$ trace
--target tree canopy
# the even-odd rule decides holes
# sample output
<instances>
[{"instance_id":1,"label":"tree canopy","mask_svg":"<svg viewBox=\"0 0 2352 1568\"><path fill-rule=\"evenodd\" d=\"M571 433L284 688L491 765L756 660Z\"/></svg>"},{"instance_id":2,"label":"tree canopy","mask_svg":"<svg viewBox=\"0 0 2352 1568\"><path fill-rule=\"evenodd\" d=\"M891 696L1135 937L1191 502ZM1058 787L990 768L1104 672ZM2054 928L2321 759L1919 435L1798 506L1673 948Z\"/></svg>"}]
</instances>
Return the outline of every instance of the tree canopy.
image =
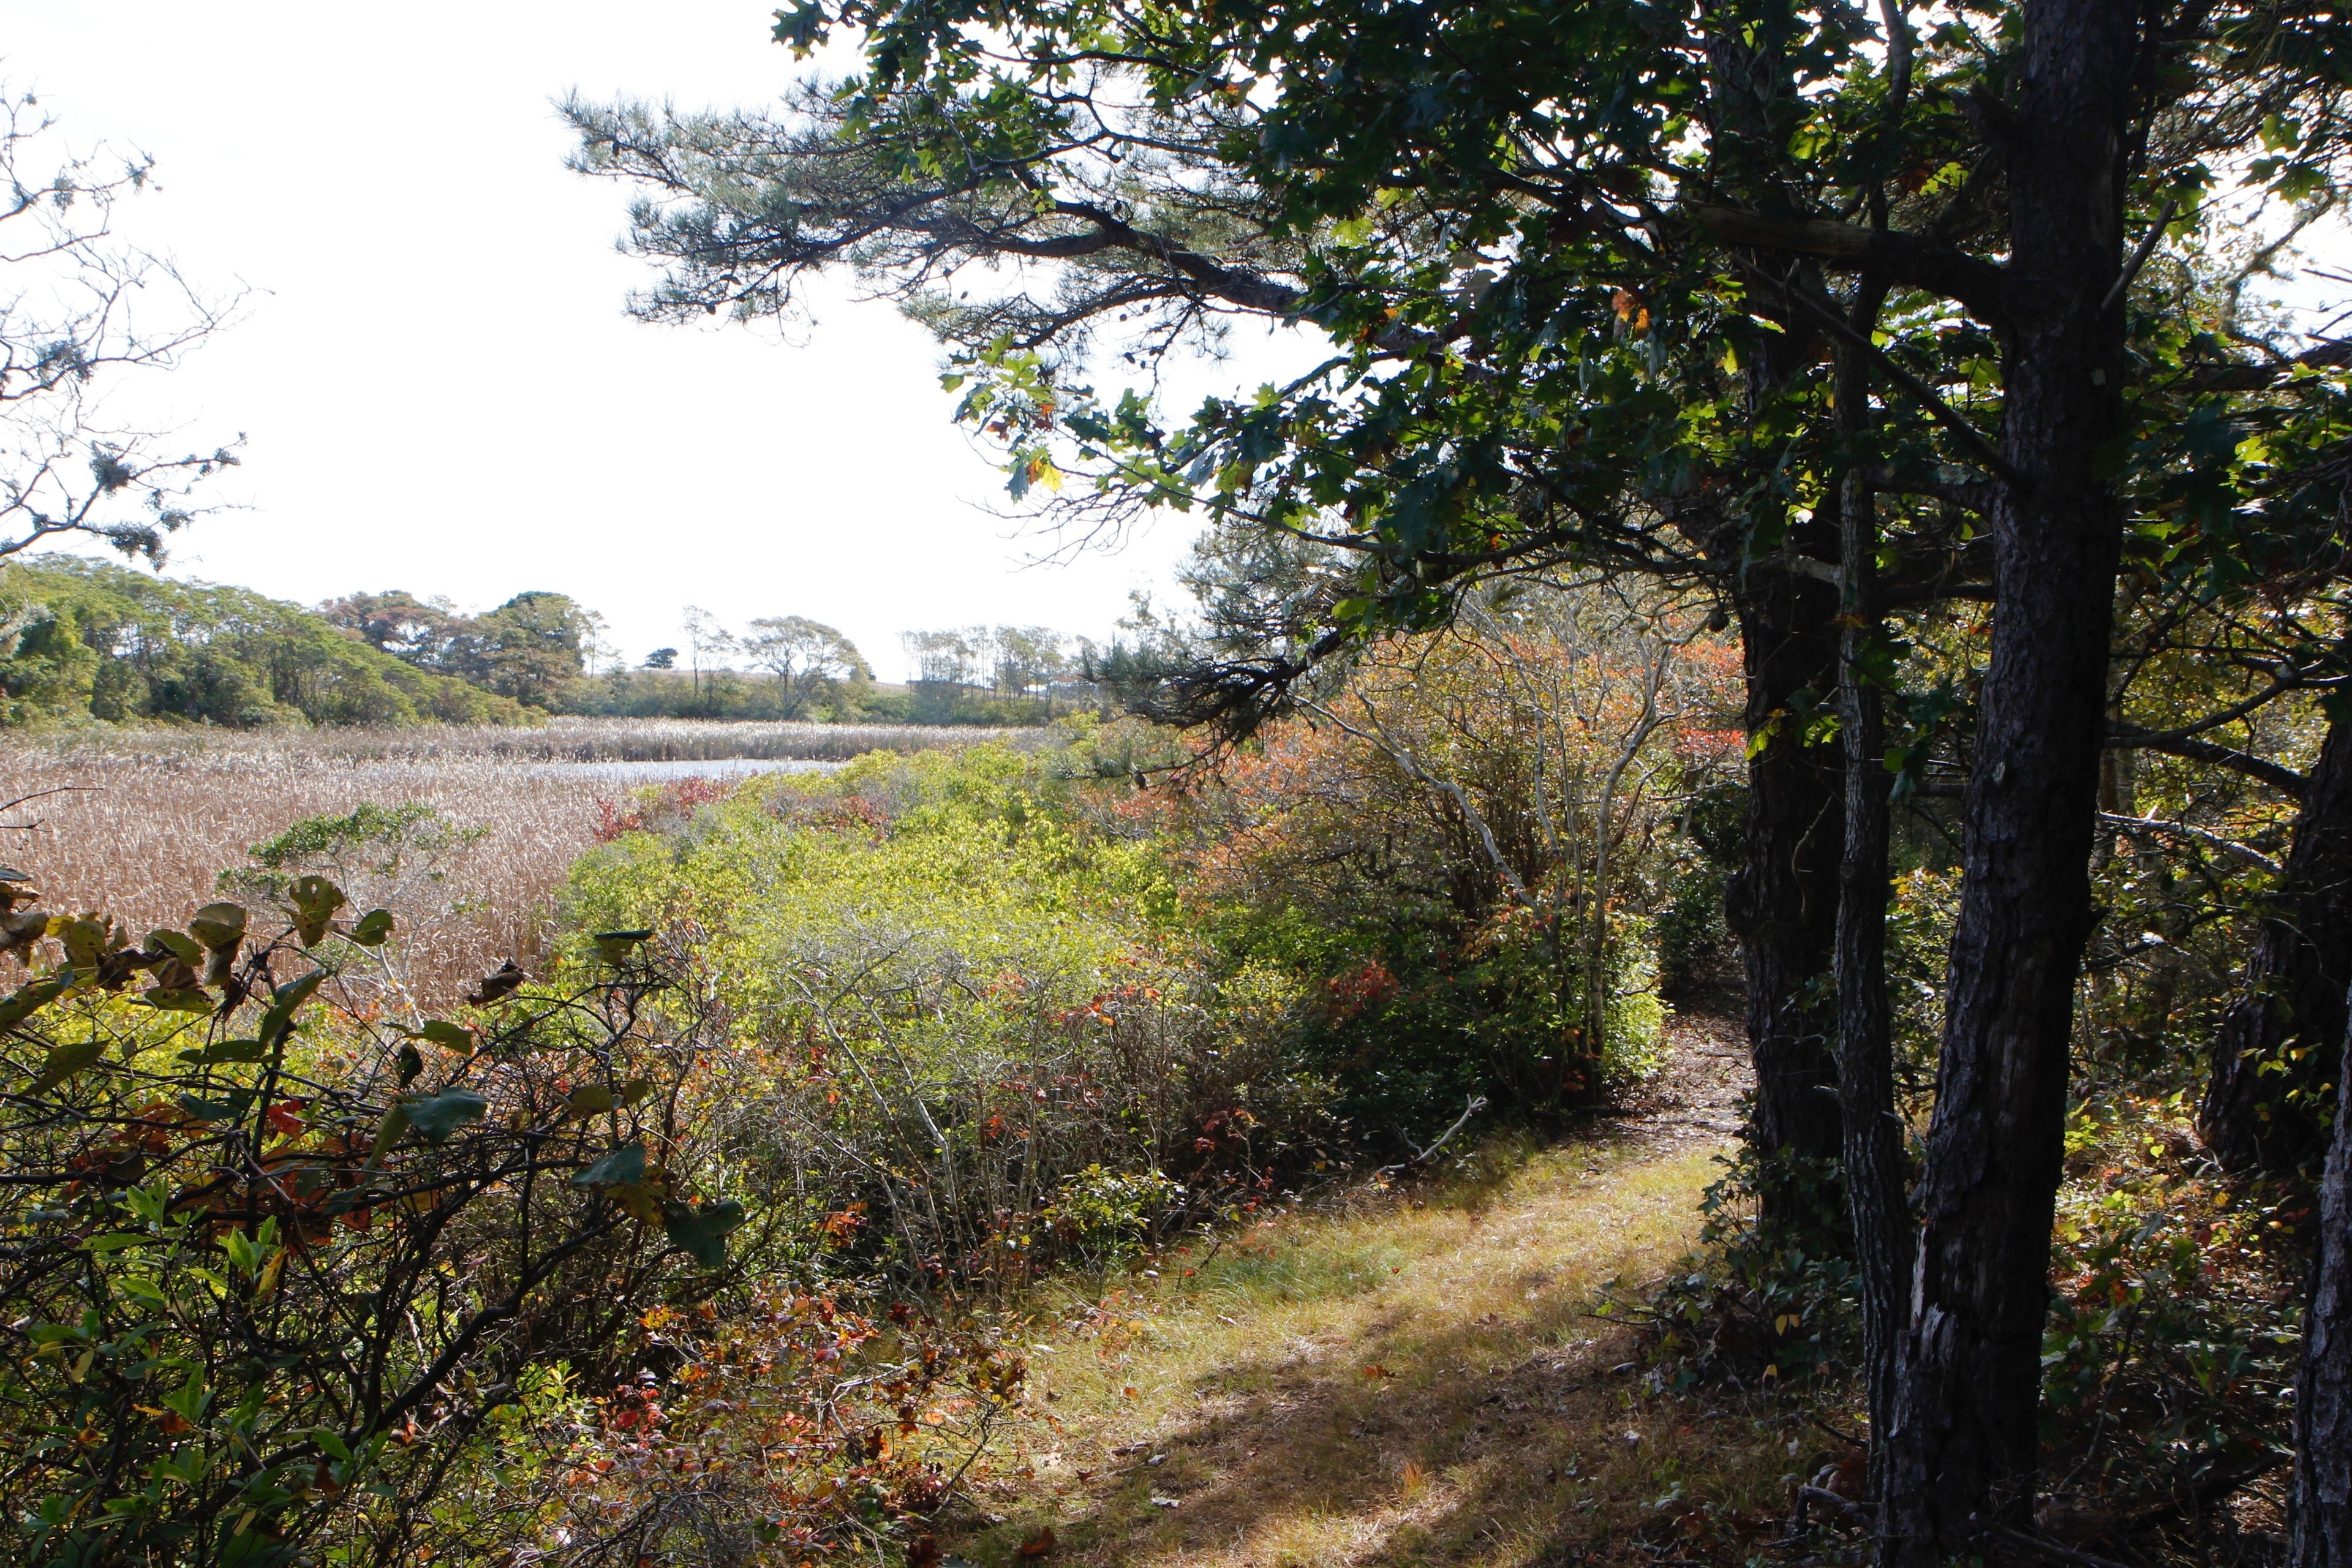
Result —
<instances>
[{"instance_id":1,"label":"tree canopy","mask_svg":"<svg viewBox=\"0 0 2352 1568\"><path fill-rule=\"evenodd\" d=\"M429 672L462 679L530 705L545 707L564 682L583 676L602 620L566 595L544 591L525 591L479 616L462 616L446 600L421 601L405 591L351 595L321 605L319 614L384 652Z\"/></svg>"}]
</instances>

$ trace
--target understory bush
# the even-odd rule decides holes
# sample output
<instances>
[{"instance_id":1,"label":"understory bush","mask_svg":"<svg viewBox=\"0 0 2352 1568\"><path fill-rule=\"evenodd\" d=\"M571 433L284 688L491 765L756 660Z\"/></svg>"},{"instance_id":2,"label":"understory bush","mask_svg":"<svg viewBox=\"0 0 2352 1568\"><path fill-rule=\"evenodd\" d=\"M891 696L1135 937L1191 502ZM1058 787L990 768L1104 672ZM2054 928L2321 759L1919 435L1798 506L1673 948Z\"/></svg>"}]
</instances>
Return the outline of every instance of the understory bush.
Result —
<instances>
[{"instance_id":1,"label":"understory bush","mask_svg":"<svg viewBox=\"0 0 2352 1568\"><path fill-rule=\"evenodd\" d=\"M2210 1493L2279 1466L2287 1451L2294 1363L2299 1352L2309 1200L2296 1192L2231 1181L2197 1153L2185 1096L2141 1092L2083 1101L2067 1125L2067 1171L2053 1237L2052 1308L2044 1340L2044 1439L2052 1454L2068 1457L2049 1489L2068 1508L2110 1510Z\"/></svg>"},{"instance_id":2,"label":"understory bush","mask_svg":"<svg viewBox=\"0 0 2352 1568\"><path fill-rule=\"evenodd\" d=\"M1797 1213L1835 1212L1843 1192L1834 1165L1787 1154L1760 1158L1743 1143L1703 1195L1699 1249L1663 1279L1641 1289L1612 1293L1604 1310L1640 1326L1656 1384L1683 1391L1716 1380L1749 1386L1841 1375L1858 1366L1863 1346L1855 1268L1833 1233L1761 1221L1756 1197L1766 1186L1793 1194Z\"/></svg>"},{"instance_id":3,"label":"understory bush","mask_svg":"<svg viewBox=\"0 0 2352 1568\"><path fill-rule=\"evenodd\" d=\"M575 868L564 908L575 929L655 928L677 931L724 1016L720 1026L751 1067L736 1086L747 1129L730 1154L796 1206L832 1252L826 1267L929 1289L1012 1286L1058 1262L1101 1268L1267 1183L1332 1135L1328 1086L1292 1047L1311 998L1262 969L1213 978L1196 944L1176 932L1170 876L1152 844L1097 831L1055 760L985 747L912 757L872 756L831 777L756 781L688 808L655 806Z\"/></svg>"},{"instance_id":4,"label":"understory bush","mask_svg":"<svg viewBox=\"0 0 2352 1568\"><path fill-rule=\"evenodd\" d=\"M0 1190L0 1434L11 1457L0 1489L17 1562L78 1568L106 1564L371 1563L567 1549L582 1561L639 1561L671 1531L691 1525L706 1561L739 1561L710 1531L816 1547L869 1542L939 1504L942 1481L1019 1382L1020 1366L970 1332L865 1310L826 1280L793 1275L791 1220L732 1170L734 1052L669 952L632 932L606 936L594 961L534 986L511 969L486 978L462 1016L395 1025L349 983L395 934L383 910L352 916L339 888L305 875L276 912L222 902L139 940L102 917L48 917L20 881L1 888L6 941L32 967L0 1006L0 1135L10 1179ZM676 1463L684 1433L700 1458Z\"/></svg>"},{"instance_id":5,"label":"understory bush","mask_svg":"<svg viewBox=\"0 0 2352 1568\"><path fill-rule=\"evenodd\" d=\"M2257 1497L2237 1513L2215 1506L2283 1468L2287 1455L2310 1200L2290 1183L2235 1183L2198 1153L2186 1095L2178 1092L2084 1099L2067 1124L2067 1165L2053 1238L2052 1290L2042 1344L2042 1437L2047 1471L2039 1512L2045 1527L2096 1535L2189 1531L2173 1549L2212 1553L2221 1537L2275 1522L2275 1506ZM1706 1192L1700 1248L1662 1280L1616 1291L1606 1310L1640 1326L1654 1386L1687 1392L1707 1384L1800 1388L1862 1430L1860 1373L1864 1350L1854 1268L1835 1234L1761 1223L1753 1196L1765 1183L1796 1184L1806 1212L1824 1212L1843 1201L1833 1165L1759 1162L1743 1152ZM2232 1560L2267 1560L2259 1538L2230 1544Z\"/></svg>"},{"instance_id":6,"label":"understory bush","mask_svg":"<svg viewBox=\"0 0 2352 1568\"><path fill-rule=\"evenodd\" d=\"M1675 608L1591 593L1482 604L1476 634L1394 639L1367 653L1340 690L1318 700L1191 793L1156 800L1153 825L1186 868L1185 908L1223 962L1260 962L1296 974L1326 993L1325 1026L1313 1044L1355 1122L1388 1141L1451 1119L1475 1096L1508 1116L1552 1121L1606 1102L1649 1074L1661 1058L1661 948L1682 983L1721 931L1720 882L1691 823L1722 837L1739 798L1723 781L1735 751L1724 728L1728 670Z\"/></svg>"}]
</instances>

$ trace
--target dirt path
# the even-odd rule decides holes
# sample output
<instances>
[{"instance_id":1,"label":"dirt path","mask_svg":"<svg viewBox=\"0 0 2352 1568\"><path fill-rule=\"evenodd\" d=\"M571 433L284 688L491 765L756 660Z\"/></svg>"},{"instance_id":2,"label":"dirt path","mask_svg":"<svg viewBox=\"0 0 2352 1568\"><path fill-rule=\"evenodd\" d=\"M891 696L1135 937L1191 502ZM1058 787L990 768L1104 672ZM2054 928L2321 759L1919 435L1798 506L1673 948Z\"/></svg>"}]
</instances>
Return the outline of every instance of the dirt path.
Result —
<instances>
[{"instance_id":1,"label":"dirt path","mask_svg":"<svg viewBox=\"0 0 2352 1568\"><path fill-rule=\"evenodd\" d=\"M1050 1562L1118 1565L1492 1565L1671 1560L1701 1546L1698 1535L1749 1536L1784 1487L1780 1432L1693 1430L1690 1407L1653 1396L1632 1357L1630 1331L1590 1315L1604 1285L1654 1279L1696 1239L1699 1196L1736 1129L1744 1064L1736 1025L1702 1016L1675 1022L1669 1066L1629 1114L1553 1149L1489 1146L1455 1179L1413 1194L1367 1194L1344 1212L1290 1215L1243 1232L1212 1258L1165 1260L1166 1278L1098 1304L1071 1300L1031 1326L1034 1420L1013 1431L980 1495L994 1519L948 1544L970 1562L1004 1563L1053 1531Z\"/></svg>"}]
</instances>

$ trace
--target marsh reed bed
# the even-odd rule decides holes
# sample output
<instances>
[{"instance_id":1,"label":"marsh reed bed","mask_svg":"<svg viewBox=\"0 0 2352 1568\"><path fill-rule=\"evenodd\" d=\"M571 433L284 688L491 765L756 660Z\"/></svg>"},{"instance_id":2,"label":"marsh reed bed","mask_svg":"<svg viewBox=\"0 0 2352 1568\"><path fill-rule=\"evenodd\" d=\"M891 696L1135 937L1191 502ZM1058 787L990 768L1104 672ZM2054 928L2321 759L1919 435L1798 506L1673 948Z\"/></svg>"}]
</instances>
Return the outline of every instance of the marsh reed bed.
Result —
<instances>
[{"instance_id":1,"label":"marsh reed bed","mask_svg":"<svg viewBox=\"0 0 2352 1568\"><path fill-rule=\"evenodd\" d=\"M191 909L219 896L220 874L249 867L248 851L306 818L419 802L441 811L467 838L438 858L430 888L410 889L417 907L403 910L407 984L419 1000L442 1004L509 955L530 966L552 935L555 895L571 866L632 790L629 781L572 763L752 760L837 762L875 749L906 751L1002 737L1003 732L917 727L583 720L529 730L454 727L241 733L194 730L83 733L0 742L0 801L22 800L0 820L0 860L32 876L52 910L107 910L137 929L184 920Z\"/></svg>"}]
</instances>

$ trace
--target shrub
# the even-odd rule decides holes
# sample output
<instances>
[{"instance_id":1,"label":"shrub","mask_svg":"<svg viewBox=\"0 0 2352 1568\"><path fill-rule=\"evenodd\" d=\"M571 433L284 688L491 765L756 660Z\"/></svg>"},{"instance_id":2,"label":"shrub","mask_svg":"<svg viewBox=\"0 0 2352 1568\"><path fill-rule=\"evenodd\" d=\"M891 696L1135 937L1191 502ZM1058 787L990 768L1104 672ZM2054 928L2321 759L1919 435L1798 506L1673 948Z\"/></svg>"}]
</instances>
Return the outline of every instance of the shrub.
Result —
<instances>
[{"instance_id":1,"label":"shrub","mask_svg":"<svg viewBox=\"0 0 2352 1568\"><path fill-rule=\"evenodd\" d=\"M748 1130L730 1155L791 1200L831 1247L826 1266L929 1289L1009 1285L1064 1259L1097 1268L1209 1212L1329 1134L1326 1090L1292 1051L1307 997L1251 971L1219 984L1171 928L1173 894L1154 845L1097 832L1056 758L983 746L955 754L868 758L828 779L756 780L698 807L647 794L640 822L577 866L564 904L574 930L620 924L673 929L726 1002L724 1029L759 1065L737 1087Z\"/></svg>"},{"instance_id":2,"label":"shrub","mask_svg":"<svg viewBox=\"0 0 2352 1568\"><path fill-rule=\"evenodd\" d=\"M887 1327L813 1291L786 1300L772 1270L793 1246L781 1213L725 1196L730 1125L706 997L675 984L677 957L614 935L572 984L525 986L517 972L485 980L466 1016L397 1027L337 1001L351 962L392 934L381 910L350 920L341 889L311 875L290 882L282 921L266 932L243 906L218 903L137 943L112 921L11 909L10 946L54 952L0 1007L0 1070L16 1088L0 1104L10 1180L0 1194L8 1248L0 1302L0 1426L15 1458L0 1487L24 1561L60 1565L385 1561L431 1554L460 1541L520 1549L554 1530L573 1546L657 1537L679 1494L673 1470L615 1465L647 1451L663 1372L751 1386L731 1405L806 1433L729 1482L752 1532L866 1538L938 1491L924 1455L973 1436L971 1418L885 1458L877 1405L949 1399L982 1412L1019 1378L975 1341ZM585 1465L595 1484L564 1482L562 1465Z\"/></svg>"},{"instance_id":3,"label":"shrub","mask_svg":"<svg viewBox=\"0 0 2352 1568\"><path fill-rule=\"evenodd\" d=\"M1787 1382L1841 1373L1858 1364L1863 1349L1854 1265L1815 1232L1759 1220L1755 1195L1768 1184L1794 1192L1812 1214L1834 1209L1843 1199L1835 1167L1783 1154L1762 1158L1744 1145L1703 1195L1700 1250L1643 1294L1614 1296L1605 1310L1642 1325L1655 1380L1662 1386L1685 1389L1717 1380Z\"/></svg>"},{"instance_id":4,"label":"shrub","mask_svg":"<svg viewBox=\"0 0 2352 1568\"><path fill-rule=\"evenodd\" d=\"M1719 649L1690 642L1670 609L1624 605L1603 593L1568 591L1482 606L1471 633L1394 639L1370 650L1345 684L1225 764L1192 798L1166 805L1163 830L1194 873L1185 900L1225 963L1274 964L1327 989L1376 963L1394 982L1380 998L1331 1014L1310 1044L1360 1124L1398 1131L1448 1121L1473 1094L1522 1117L1556 1118L1602 1103L1655 1067L1664 1013L1657 995L1661 914L1685 966L1714 912L1658 885L1655 847L1682 803L1705 803L1727 739L1714 728L1730 691Z\"/></svg>"}]
</instances>

